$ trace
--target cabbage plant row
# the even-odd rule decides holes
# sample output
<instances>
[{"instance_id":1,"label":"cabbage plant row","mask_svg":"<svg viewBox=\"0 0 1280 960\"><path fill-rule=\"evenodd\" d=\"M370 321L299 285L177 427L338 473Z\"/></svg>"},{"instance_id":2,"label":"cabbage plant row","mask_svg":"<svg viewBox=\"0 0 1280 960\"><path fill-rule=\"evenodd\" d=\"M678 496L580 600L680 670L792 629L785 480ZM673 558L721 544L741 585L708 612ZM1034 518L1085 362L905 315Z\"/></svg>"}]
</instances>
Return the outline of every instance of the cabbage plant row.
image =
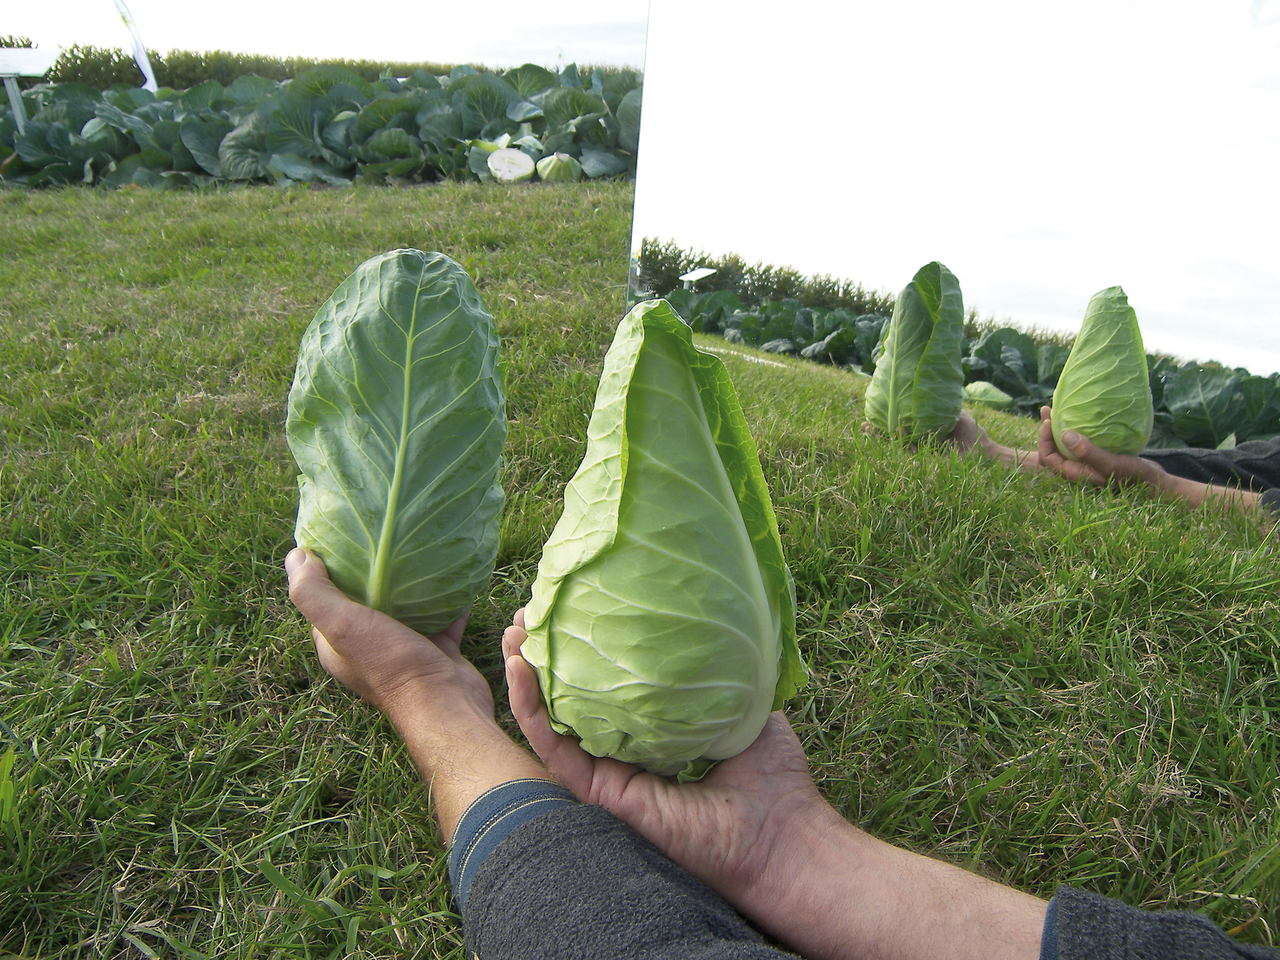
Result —
<instances>
[{"instance_id":1,"label":"cabbage plant row","mask_svg":"<svg viewBox=\"0 0 1280 960\"><path fill-rule=\"evenodd\" d=\"M1280 435L1280 373L1263 378L1244 370L1191 362L1180 364L1170 358L1147 354L1147 364L1154 408L1154 424L1149 447L1217 447ZM795 299L768 302L750 308L731 290L700 294L674 289L666 297L694 329L769 352L797 356L873 374L882 347L881 334L889 318L880 314L852 315L848 310L808 308ZM1000 327L961 341L962 363L967 398L1038 419L1041 406L1051 404L1055 387L1071 352L1070 344L1041 342L1017 328Z\"/></svg>"},{"instance_id":2,"label":"cabbage plant row","mask_svg":"<svg viewBox=\"0 0 1280 960\"><path fill-rule=\"evenodd\" d=\"M77 83L39 85L22 94L28 120L21 135L7 99L0 108L0 182L38 186L78 183L114 187L130 185L161 187L202 186L218 182L326 183L489 179L497 167L488 162L497 150L518 151L564 178L634 176L641 106L641 77L634 71L582 74L572 64L558 73L528 64L498 74L461 65L442 77L419 71L407 78L385 77L371 84L346 67L322 65L283 82L244 75L226 87L213 79L184 91L162 88L155 94L120 84L102 92Z\"/></svg>"}]
</instances>

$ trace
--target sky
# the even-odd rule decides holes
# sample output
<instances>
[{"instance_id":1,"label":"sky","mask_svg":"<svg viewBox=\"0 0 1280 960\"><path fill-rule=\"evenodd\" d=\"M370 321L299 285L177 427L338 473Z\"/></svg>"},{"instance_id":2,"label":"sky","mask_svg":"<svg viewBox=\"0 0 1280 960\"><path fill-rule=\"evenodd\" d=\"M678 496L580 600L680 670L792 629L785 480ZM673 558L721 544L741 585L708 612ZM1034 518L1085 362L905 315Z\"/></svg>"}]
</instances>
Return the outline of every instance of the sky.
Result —
<instances>
[{"instance_id":1,"label":"sky","mask_svg":"<svg viewBox=\"0 0 1280 960\"><path fill-rule=\"evenodd\" d=\"M384 0L374 16L352 16L349 4L313 2L303 18L288 4L222 0L218 14L167 0L126 0L147 47L328 57L482 63L487 65L609 63L646 67L635 232L698 250L850 279L874 289L896 291L928 260L942 260L959 276L967 305L986 315L1074 333L1092 293L1119 283L1137 311L1148 347L1189 359L1214 359L1264 374L1280 370L1280 102L1280 0L1094 0L1032 5L1022 0L907 0L897 3L796 0L757 18L724 1L599 0L595 2L446 4ZM66 0L58 4L11 4L0 31L29 36L40 46L128 46L113 0Z\"/></svg>"},{"instance_id":2,"label":"sky","mask_svg":"<svg viewBox=\"0 0 1280 960\"><path fill-rule=\"evenodd\" d=\"M716 6L652 0L636 204L636 233L715 255L734 251L746 259L859 281L873 289L899 291L922 264L939 259L958 275L968 308L1026 325L1076 332L1092 293L1120 284L1136 309L1147 347L1187 359L1216 360L1268 375L1280 365L1280 0L1075 0L1071 3L1029 4L1022 0L921 0L836 5L795 0L768 21L717 16Z\"/></svg>"},{"instance_id":3,"label":"sky","mask_svg":"<svg viewBox=\"0 0 1280 960\"><path fill-rule=\"evenodd\" d=\"M304 8L274 0L219 0L216 9L172 0L125 0L147 48L164 53L174 49L199 51L222 50L283 56L401 61L477 62L490 67L515 66L528 62L550 67L571 62L642 66L648 0L557 0L551 4L492 0L469 3L444 3L419 0L386 0L364 7L331 0L312 0ZM0 22L0 33L30 37L40 48L79 45L128 48L130 43L113 0L60 0L56 3L8 3Z\"/></svg>"}]
</instances>

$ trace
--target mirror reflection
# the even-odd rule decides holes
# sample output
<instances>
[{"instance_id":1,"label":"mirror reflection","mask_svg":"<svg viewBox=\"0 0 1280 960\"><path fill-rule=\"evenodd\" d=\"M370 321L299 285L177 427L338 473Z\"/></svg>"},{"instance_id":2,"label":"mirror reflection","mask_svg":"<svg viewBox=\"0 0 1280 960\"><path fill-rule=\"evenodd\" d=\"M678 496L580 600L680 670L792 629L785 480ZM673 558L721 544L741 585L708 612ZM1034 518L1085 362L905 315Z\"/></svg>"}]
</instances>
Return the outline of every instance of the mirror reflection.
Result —
<instances>
[{"instance_id":1,"label":"mirror reflection","mask_svg":"<svg viewBox=\"0 0 1280 960\"><path fill-rule=\"evenodd\" d=\"M1280 4L1272 0L1119 4L1095 0L1050 9L997 0L958 5L932 0L910 4L793 5L784 18L726 18L723 10L654 0L651 7L642 144L636 197L635 248L645 236L690 250L847 279L874 291L897 292L926 261L941 260L959 276L967 310L1025 327L1075 333L1092 294L1119 283L1138 312L1148 351L1236 366L1264 376L1280 369L1280 190Z\"/></svg>"}]
</instances>

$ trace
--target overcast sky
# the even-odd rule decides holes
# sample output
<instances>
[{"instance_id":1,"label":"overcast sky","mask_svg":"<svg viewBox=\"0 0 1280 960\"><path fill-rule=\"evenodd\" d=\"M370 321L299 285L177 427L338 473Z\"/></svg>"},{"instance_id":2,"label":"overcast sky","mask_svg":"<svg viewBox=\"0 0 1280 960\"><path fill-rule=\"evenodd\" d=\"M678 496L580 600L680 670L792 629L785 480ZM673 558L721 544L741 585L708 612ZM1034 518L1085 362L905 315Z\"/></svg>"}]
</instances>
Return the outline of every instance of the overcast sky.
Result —
<instances>
[{"instance_id":1,"label":"overcast sky","mask_svg":"<svg viewBox=\"0 0 1280 960\"><path fill-rule=\"evenodd\" d=\"M168 0L125 0L146 46L163 53L174 49L204 51L214 50L318 58L480 63L490 66L514 66L528 61L549 67L568 62L641 66L644 53L647 0L557 0L547 3L490 0L446 3L427 0L384 0L372 4L311 0L304 6L272 0L221 0L214 6ZM62 0L46 3L19 3L6 1L0 33L29 36L40 48L79 45L128 48L128 38L112 0Z\"/></svg>"},{"instance_id":2,"label":"overcast sky","mask_svg":"<svg viewBox=\"0 0 1280 960\"><path fill-rule=\"evenodd\" d=\"M984 314L1074 331L1093 292L1119 283L1136 308L1149 348L1199 360L1215 359L1265 374L1280 370L1280 15L1280 0L1078 0L1050 5L1014 0L905 0L901 3L794 0L763 17L746 15L738 3L653 0L637 193L637 232L697 249L852 279L875 289L898 290L925 261L940 259L958 275L968 304ZM600 0L596 2L436 4L391 0L353 15L350 3L312 2L305 14L287 4L222 0L216 12L168 0L127 0L149 48L489 64L643 63L648 0ZM113 0L66 0L57 4L10 4L0 31L29 36L41 46L128 46Z\"/></svg>"}]
</instances>

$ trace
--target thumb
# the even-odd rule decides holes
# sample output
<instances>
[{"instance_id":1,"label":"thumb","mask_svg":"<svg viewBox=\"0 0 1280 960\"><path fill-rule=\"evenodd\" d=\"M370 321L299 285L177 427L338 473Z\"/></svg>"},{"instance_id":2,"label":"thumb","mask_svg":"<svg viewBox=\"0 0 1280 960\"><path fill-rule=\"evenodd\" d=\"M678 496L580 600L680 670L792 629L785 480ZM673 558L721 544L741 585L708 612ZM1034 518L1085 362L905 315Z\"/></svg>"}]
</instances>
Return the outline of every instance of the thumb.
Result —
<instances>
[{"instance_id":1,"label":"thumb","mask_svg":"<svg viewBox=\"0 0 1280 960\"><path fill-rule=\"evenodd\" d=\"M534 669L516 652L506 658L505 665L509 699L513 715L533 750L552 774L580 798L590 801L594 761L579 745L576 739L558 734L551 728L547 711L542 702L538 680Z\"/></svg>"},{"instance_id":2,"label":"thumb","mask_svg":"<svg viewBox=\"0 0 1280 960\"><path fill-rule=\"evenodd\" d=\"M350 603L328 576L326 567L319 556L302 548L295 548L285 558L285 567L288 575L290 599L310 622L321 629L328 627L344 607Z\"/></svg>"}]
</instances>

